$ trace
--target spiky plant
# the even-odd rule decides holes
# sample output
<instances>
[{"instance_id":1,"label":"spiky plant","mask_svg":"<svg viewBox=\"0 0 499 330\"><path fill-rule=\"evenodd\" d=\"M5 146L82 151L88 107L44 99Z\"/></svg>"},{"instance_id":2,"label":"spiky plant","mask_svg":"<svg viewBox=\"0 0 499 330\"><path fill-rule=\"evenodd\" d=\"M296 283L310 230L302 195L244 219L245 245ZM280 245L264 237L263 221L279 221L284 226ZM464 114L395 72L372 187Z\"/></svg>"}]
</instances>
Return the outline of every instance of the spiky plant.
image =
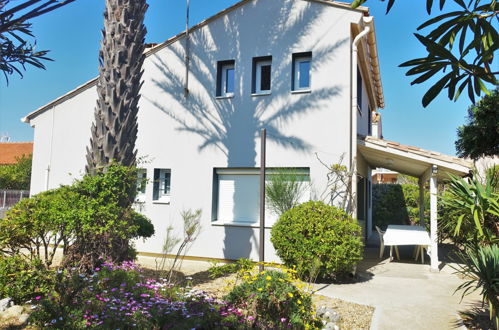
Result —
<instances>
[{"instance_id":1,"label":"spiky plant","mask_svg":"<svg viewBox=\"0 0 499 330\"><path fill-rule=\"evenodd\" d=\"M143 72L142 67L144 60L145 41L146 29L143 23L146 10L148 6L145 0L106 0L106 7L103 34L99 56L99 76L97 86L98 98L95 113L95 121L92 126L90 144L87 148L87 173L94 174L97 168L105 167L114 162L127 166L135 165L136 157L135 145L138 127L137 122L138 104L140 97L141 80Z\"/></svg>"}]
</instances>

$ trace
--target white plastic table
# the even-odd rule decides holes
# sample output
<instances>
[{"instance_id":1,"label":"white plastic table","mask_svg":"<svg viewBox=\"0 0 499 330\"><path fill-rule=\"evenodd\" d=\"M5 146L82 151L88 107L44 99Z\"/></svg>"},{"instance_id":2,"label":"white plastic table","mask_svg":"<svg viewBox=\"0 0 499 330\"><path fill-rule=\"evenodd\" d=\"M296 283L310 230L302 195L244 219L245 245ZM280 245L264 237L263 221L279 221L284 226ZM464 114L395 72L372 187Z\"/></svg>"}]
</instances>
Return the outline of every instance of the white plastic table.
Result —
<instances>
[{"instance_id":1,"label":"white plastic table","mask_svg":"<svg viewBox=\"0 0 499 330\"><path fill-rule=\"evenodd\" d=\"M415 245L420 247L424 247L428 248L431 244L430 236L424 227L420 226L400 225L388 225L386 232L383 236L384 244L386 246L411 245ZM421 259L424 264L424 251L421 251ZM393 255L390 255L391 260Z\"/></svg>"}]
</instances>

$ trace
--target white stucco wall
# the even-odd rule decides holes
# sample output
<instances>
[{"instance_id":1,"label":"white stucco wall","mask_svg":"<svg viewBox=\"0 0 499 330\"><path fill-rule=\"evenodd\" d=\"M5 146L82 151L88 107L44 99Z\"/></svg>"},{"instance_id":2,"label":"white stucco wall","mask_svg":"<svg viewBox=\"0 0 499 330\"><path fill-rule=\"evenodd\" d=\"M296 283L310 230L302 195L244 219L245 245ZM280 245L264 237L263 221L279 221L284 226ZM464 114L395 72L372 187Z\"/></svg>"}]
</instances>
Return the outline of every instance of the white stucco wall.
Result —
<instances>
[{"instance_id":1,"label":"white stucco wall","mask_svg":"<svg viewBox=\"0 0 499 330\"><path fill-rule=\"evenodd\" d=\"M147 162L139 167L146 168L149 181L143 211L154 223L156 235L144 242L137 242L138 251L160 253L167 227L172 223L179 234L182 229L180 210L202 208L203 213L201 234L187 254L193 256L232 259L243 257L258 258L258 228L220 226L212 224L213 178L214 168L259 166L259 129L268 128L267 167L309 167L315 198L325 189L326 169L316 158L316 152L325 163L337 163L342 153L347 164L350 139L350 24L360 22L362 12L305 1L279 0L254 0L191 33L191 61L189 83L190 94L186 99L183 95L185 67L183 63L185 39L181 39L148 57L144 65L144 82L140 103L137 148L140 156L146 157ZM85 148L88 144L96 97L95 86L31 120L35 128L32 183L31 192L36 193L46 189L45 181L46 167L51 166L48 188L71 182L74 176L83 174L85 163ZM312 51L311 93L291 94L291 71L292 53ZM272 95L251 96L252 57L272 55ZM235 60L235 96L228 99L215 99L217 61ZM169 204L153 204L153 168L171 169L171 200ZM266 242L266 255L271 260L276 260L271 244Z\"/></svg>"}]
</instances>

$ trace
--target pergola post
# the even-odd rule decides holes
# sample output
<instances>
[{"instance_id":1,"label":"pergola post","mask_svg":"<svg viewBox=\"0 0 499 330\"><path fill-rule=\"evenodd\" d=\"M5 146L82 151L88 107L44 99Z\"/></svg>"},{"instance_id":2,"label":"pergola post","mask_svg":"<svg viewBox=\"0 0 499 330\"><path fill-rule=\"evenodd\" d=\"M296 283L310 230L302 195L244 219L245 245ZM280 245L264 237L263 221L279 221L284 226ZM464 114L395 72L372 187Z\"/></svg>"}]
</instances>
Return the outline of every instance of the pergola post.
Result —
<instances>
[{"instance_id":1,"label":"pergola post","mask_svg":"<svg viewBox=\"0 0 499 330\"><path fill-rule=\"evenodd\" d=\"M430 178L430 228L431 250L431 271L439 271L438 250L437 229L438 231L437 222L437 173L438 169L436 165L432 165L431 173Z\"/></svg>"},{"instance_id":2,"label":"pergola post","mask_svg":"<svg viewBox=\"0 0 499 330\"><path fill-rule=\"evenodd\" d=\"M421 226L425 226L425 222L424 213L425 209L424 200L424 190L425 182L423 178L420 178L419 181L419 212L420 224Z\"/></svg>"}]
</instances>

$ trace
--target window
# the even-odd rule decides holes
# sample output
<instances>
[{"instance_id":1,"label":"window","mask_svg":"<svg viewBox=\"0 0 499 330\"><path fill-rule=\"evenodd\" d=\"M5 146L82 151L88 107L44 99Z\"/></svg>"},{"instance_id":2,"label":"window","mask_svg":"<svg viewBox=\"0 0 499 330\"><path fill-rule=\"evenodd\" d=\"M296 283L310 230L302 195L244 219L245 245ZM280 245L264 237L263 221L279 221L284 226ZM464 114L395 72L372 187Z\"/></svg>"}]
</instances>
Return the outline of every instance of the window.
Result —
<instances>
[{"instance_id":1,"label":"window","mask_svg":"<svg viewBox=\"0 0 499 330\"><path fill-rule=\"evenodd\" d=\"M258 225L260 217L259 215L260 209L259 199L260 187L259 169L255 168L239 169L232 169L216 169L214 175L213 206L212 219L222 223L237 223L249 225ZM310 200L310 181L308 168L300 168L296 170L299 175L303 175L303 193L301 197L301 203ZM266 209L266 226L272 226L279 217L272 212ZM267 181L272 174L278 169L267 169Z\"/></svg>"},{"instance_id":2,"label":"window","mask_svg":"<svg viewBox=\"0 0 499 330\"><path fill-rule=\"evenodd\" d=\"M153 199L154 201L170 203L170 197L171 175L171 169L154 169L154 180Z\"/></svg>"},{"instance_id":3,"label":"window","mask_svg":"<svg viewBox=\"0 0 499 330\"><path fill-rule=\"evenodd\" d=\"M259 57L253 59L253 70L252 93L255 94L269 94L271 90L272 62L272 57L269 56L265 57Z\"/></svg>"},{"instance_id":4,"label":"window","mask_svg":"<svg viewBox=\"0 0 499 330\"><path fill-rule=\"evenodd\" d=\"M216 97L230 97L234 95L235 81L235 60L230 60L228 61L219 61L217 65L217 82Z\"/></svg>"},{"instance_id":5,"label":"window","mask_svg":"<svg viewBox=\"0 0 499 330\"><path fill-rule=\"evenodd\" d=\"M292 63L292 90L297 91L310 90L311 84L311 79L310 75L311 67L311 63L312 55L310 51L306 53L301 53L293 54Z\"/></svg>"},{"instance_id":6,"label":"window","mask_svg":"<svg viewBox=\"0 0 499 330\"><path fill-rule=\"evenodd\" d=\"M363 87L362 89L363 83L362 76L358 67L357 69L357 108L360 115L362 115L362 101L363 101L362 97Z\"/></svg>"},{"instance_id":7,"label":"window","mask_svg":"<svg viewBox=\"0 0 499 330\"><path fill-rule=\"evenodd\" d=\"M139 197L145 195L146 190L147 178L147 170L145 169L138 169L137 172L137 184L136 182L137 190L137 197Z\"/></svg>"},{"instance_id":8,"label":"window","mask_svg":"<svg viewBox=\"0 0 499 330\"><path fill-rule=\"evenodd\" d=\"M372 136L372 118L373 114L371 109L372 108L368 107L368 136Z\"/></svg>"}]
</instances>

